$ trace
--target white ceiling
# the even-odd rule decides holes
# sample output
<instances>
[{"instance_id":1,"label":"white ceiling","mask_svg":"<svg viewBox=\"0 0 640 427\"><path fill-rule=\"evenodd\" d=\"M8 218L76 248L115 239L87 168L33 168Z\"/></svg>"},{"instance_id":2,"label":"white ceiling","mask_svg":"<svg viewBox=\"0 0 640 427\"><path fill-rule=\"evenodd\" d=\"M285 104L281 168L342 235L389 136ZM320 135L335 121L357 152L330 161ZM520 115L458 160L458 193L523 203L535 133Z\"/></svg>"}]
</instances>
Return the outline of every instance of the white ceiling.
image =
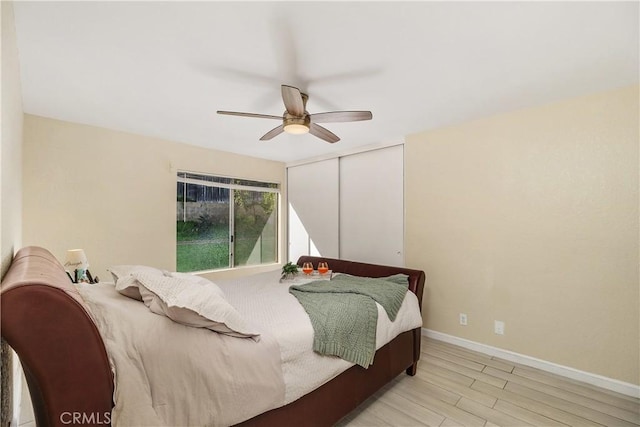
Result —
<instances>
[{"instance_id":1,"label":"white ceiling","mask_svg":"<svg viewBox=\"0 0 640 427\"><path fill-rule=\"evenodd\" d=\"M238 153L288 162L400 139L409 134L504 112L637 83L639 79L639 1L618 3L608 2L113 2L16 2L14 6L20 60L24 109L26 113L83 123ZM273 120L215 115L217 109L281 115L284 109L280 95L280 84L294 85L309 94L309 113L337 110L372 110L373 121L325 125L343 139L332 146L310 135L297 136L284 134L266 143L257 139L279 123Z\"/></svg>"}]
</instances>

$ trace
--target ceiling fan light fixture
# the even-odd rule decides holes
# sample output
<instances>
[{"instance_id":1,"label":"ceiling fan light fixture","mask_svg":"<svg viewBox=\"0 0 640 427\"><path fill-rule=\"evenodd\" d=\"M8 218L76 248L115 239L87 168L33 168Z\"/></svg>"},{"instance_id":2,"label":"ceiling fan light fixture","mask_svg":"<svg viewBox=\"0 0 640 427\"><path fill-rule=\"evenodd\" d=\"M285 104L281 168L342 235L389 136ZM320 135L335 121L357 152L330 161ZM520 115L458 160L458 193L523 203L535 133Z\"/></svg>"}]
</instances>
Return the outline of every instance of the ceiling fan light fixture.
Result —
<instances>
[{"instance_id":1,"label":"ceiling fan light fixture","mask_svg":"<svg viewBox=\"0 0 640 427\"><path fill-rule=\"evenodd\" d=\"M289 134L300 135L300 134L304 134L309 132L309 127L304 124L300 124L292 123L284 126L284 131Z\"/></svg>"},{"instance_id":2,"label":"ceiling fan light fixture","mask_svg":"<svg viewBox=\"0 0 640 427\"><path fill-rule=\"evenodd\" d=\"M310 124L310 120L309 115L305 113L304 117L295 117L286 112L285 112L284 116L283 127L284 132L289 134L298 135L305 134L309 132Z\"/></svg>"}]
</instances>

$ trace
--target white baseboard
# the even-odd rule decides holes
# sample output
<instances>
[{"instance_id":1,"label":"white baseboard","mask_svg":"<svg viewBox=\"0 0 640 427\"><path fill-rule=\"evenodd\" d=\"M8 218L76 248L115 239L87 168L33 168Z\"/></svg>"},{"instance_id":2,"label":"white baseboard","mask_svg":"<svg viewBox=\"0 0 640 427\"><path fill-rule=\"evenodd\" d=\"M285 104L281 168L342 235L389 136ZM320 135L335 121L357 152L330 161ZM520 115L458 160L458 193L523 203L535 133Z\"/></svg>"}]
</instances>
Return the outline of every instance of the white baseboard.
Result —
<instances>
[{"instance_id":1,"label":"white baseboard","mask_svg":"<svg viewBox=\"0 0 640 427\"><path fill-rule=\"evenodd\" d=\"M506 350L480 343L439 332L430 329L422 328L422 335L431 338L453 344L461 347L479 352L513 362L532 367L575 380L580 381L629 396L637 398L640 398L640 386L569 367Z\"/></svg>"}]
</instances>

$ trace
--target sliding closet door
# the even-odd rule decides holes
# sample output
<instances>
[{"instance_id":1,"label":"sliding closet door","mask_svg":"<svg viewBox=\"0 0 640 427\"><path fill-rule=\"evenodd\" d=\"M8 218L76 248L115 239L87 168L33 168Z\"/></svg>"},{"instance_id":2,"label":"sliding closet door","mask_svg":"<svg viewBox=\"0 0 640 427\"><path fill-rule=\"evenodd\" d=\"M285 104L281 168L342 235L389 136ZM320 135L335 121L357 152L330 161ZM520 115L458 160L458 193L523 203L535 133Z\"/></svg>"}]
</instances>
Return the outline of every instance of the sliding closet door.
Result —
<instances>
[{"instance_id":1,"label":"sliding closet door","mask_svg":"<svg viewBox=\"0 0 640 427\"><path fill-rule=\"evenodd\" d=\"M302 255L312 255L338 258L339 254L338 232L339 220L339 187L339 161L337 158L288 168L289 236L289 260L294 262Z\"/></svg>"},{"instance_id":2,"label":"sliding closet door","mask_svg":"<svg viewBox=\"0 0 640 427\"><path fill-rule=\"evenodd\" d=\"M404 194L403 145L390 147L348 156L340 158L340 257L344 259L398 266L404 266Z\"/></svg>"}]
</instances>

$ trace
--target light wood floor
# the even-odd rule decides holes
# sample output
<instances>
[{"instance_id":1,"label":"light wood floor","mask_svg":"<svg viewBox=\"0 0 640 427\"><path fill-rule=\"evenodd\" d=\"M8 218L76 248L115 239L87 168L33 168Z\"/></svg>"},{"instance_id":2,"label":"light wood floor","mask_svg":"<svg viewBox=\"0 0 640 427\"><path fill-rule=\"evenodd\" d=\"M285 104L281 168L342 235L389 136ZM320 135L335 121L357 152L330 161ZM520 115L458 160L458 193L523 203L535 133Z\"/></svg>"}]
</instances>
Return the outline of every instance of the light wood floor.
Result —
<instances>
[{"instance_id":1,"label":"light wood floor","mask_svg":"<svg viewBox=\"0 0 640 427\"><path fill-rule=\"evenodd\" d=\"M640 400L532 368L498 359L446 343L423 337L422 353L417 375L413 377L401 375L341 421L338 426L468 426L630 426L640 426Z\"/></svg>"}]
</instances>

